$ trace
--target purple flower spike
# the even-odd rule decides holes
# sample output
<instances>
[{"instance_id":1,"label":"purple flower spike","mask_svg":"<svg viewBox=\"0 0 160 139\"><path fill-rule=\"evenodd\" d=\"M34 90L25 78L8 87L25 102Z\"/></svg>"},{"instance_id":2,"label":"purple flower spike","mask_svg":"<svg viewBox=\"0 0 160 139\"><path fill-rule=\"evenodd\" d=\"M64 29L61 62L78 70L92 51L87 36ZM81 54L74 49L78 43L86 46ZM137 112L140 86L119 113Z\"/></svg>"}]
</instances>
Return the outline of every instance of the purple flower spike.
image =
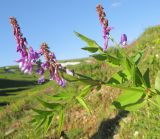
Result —
<instances>
[{"instance_id":1,"label":"purple flower spike","mask_svg":"<svg viewBox=\"0 0 160 139\"><path fill-rule=\"evenodd\" d=\"M120 44L124 46L127 45L127 35L126 34L122 34L121 37L121 39Z\"/></svg>"},{"instance_id":2,"label":"purple flower spike","mask_svg":"<svg viewBox=\"0 0 160 139\"><path fill-rule=\"evenodd\" d=\"M63 87L65 87L66 83L66 82L61 76L59 73L59 70L62 70L62 67L60 63L57 62L59 61L57 61L54 53L50 51L48 45L46 43L42 43L41 48L41 53L43 54L46 61L45 62L41 64L41 68L43 68L45 70L49 70L50 74L50 80L54 80L58 83L57 84Z\"/></svg>"},{"instance_id":3,"label":"purple flower spike","mask_svg":"<svg viewBox=\"0 0 160 139\"><path fill-rule=\"evenodd\" d=\"M103 29L103 34L104 42L104 46L103 51L106 51L108 46L109 35L110 31L114 28L108 26L108 21L109 20L105 19L106 15L104 11L103 10L104 8L100 5L99 4L96 8L99 15L100 24L102 25Z\"/></svg>"},{"instance_id":4,"label":"purple flower spike","mask_svg":"<svg viewBox=\"0 0 160 139\"><path fill-rule=\"evenodd\" d=\"M31 46L28 50L27 45L28 44L26 39L21 32L20 27L17 21L14 17L10 17L10 22L13 28L14 35L16 39L17 43L17 52L19 52L21 56L21 59L16 61L20 64L19 65L20 69L25 73L27 73L31 74L33 68L33 64L35 64L37 62L41 55L41 52L35 52Z\"/></svg>"}]
</instances>

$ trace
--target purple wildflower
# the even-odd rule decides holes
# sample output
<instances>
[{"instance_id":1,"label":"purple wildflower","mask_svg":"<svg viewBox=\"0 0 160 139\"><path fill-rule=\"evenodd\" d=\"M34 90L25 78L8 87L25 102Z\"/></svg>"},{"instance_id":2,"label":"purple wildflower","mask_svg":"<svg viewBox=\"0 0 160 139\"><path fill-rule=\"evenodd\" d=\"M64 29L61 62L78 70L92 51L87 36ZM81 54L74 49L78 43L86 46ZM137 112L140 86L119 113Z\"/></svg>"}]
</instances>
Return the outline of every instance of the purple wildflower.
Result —
<instances>
[{"instance_id":1,"label":"purple wildflower","mask_svg":"<svg viewBox=\"0 0 160 139\"><path fill-rule=\"evenodd\" d=\"M121 37L120 45L121 44L123 46L127 45L127 35L126 34L122 34Z\"/></svg>"},{"instance_id":2,"label":"purple wildflower","mask_svg":"<svg viewBox=\"0 0 160 139\"><path fill-rule=\"evenodd\" d=\"M19 24L18 24L16 19L14 17L10 17L10 22L13 28L14 35L16 39L17 43L17 52L19 52L21 56L21 59L17 60L17 61L19 64L20 69L25 73L27 73L31 74L33 68L33 64L35 64L37 60L38 60L41 55L41 54L34 51L32 47L28 48L30 49L28 51L27 44L28 44L26 39L21 32Z\"/></svg>"},{"instance_id":3,"label":"purple wildflower","mask_svg":"<svg viewBox=\"0 0 160 139\"><path fill-rule=\"evenodd\" d=\"M103 29L103 34L104 42L104 46L103 50L106 51L108 46L109 34L110 30L114 28L108 26L108 20L106 19L105 18L106 15L104 11L103 10L104 8L100 5L99 4L96 8L99 15L100 24L102 25Z\"/></svg>"},{"instance_id":4,"label":"purple wildflower","mask_svg":"<svg viewBox=\"0 0 160 139\"><path fill-rule=\"evenodd\" d=\"M66 81L59 75L59 71L61 66L57 61L54 53L50 52L48 45L46 43L42 43L41 47L41 51L44 56L45 60L46 60L45 62L41 64L41 68L45 69L46 70L48 69L50 73L50 80L55 80L57 83L58 84L63 87L65 87Z\"/></svg>"}]
</instances>

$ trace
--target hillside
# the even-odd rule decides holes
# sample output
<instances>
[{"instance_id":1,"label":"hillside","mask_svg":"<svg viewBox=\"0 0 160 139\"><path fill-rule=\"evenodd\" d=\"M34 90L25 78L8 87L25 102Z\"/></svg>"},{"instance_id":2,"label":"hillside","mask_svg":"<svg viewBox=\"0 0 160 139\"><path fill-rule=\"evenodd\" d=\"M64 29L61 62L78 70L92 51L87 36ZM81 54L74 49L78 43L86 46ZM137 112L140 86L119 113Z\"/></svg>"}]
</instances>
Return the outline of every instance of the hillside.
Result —
<instances>
[{"instance_id":1,"label":"hillside","mask_svg":"<svg viewBox=\"0 0 160 139\"><path fill-rule=\"evenodd\" d=\"M159 109L152 105L147 105L139 111L135 112L120 111L114 110L110 107L113 100L115 98L120 94L120 90L107 87L103 86L100 90L96 89L91 92L87 97L88 103L93 111L92 115L86 114L88 113L77 104L73 105L72 109L70 109L66 115L66 119L65 124L63 128L65 139L106 139L110 138L119 139L152 139L150 138L158 139L160 135L160 123L156 121L159 121L160 117ZM47 100L52 101L46 95L52 95L56 93L62 92L64 89L60 87L53 81L47 81L42 85L37 85L37 74L27 75L20 72L18 67L13 67L9 67L10 70L4 68L0 68L0 138L12 138L16 139L25 138L33 139L38 138L38 139L45 138L54 138L55 131L55 127L57 127L57 123L55 122L46 137L41 133L43 132L36 133L34 128L31 126L30 121L34 113L31 108L38 107L42 107L39 103L36 98L38 96ZM145 70L149 66L151 69L152 84L153 83L158 70L160 69L160 26L156 26L154 27L150 27L144 31L144 33L134 42L130 45L125 48L126 52L130 55L139 50L143 52L143 57L140 63L142 70ZM71 61L73 62L80 61L81 63L75 66L73 65L69 65L68 68L73 69L78 72L86 75L91 76L96 79L102 79L106 80L111 76L115 69L113 71L112 67L106 64L95 60L91 58L89 63L85 61L89 59L74 60L60 61L63 62L67 62ZM76 92L80 88L84 85L81 83L67 83L66 91ZM160 98L154 98L154 101L160 104ZM109 51L114 52L114 48L110 48Z\"/></svg>"}]
</instances>

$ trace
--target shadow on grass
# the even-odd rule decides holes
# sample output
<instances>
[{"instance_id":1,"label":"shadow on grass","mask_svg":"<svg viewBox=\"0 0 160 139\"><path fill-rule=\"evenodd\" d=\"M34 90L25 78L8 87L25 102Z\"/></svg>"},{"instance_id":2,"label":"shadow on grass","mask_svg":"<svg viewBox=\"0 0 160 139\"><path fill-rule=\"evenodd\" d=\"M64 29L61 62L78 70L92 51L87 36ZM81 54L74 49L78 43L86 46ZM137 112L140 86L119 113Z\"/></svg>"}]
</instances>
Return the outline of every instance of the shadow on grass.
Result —
<instances>
[{"instance_id":1,"label":"shadow on grass","mask_svg":"<svg viewBox=\"0 0 160 139\"><path fill-rule=\"evenodd\" d=\"M0 96L6 96L17 95L17 93L17 92L29 89L31 87L26 87L28 88L22 88L10 89L6 89L0 90ZM16 93L14 93L15 91Z\"/></svg>"},{"instance_id":2,"label":"shadow on grass","mask_svg":"<svg viewBox=\"0 0 160 139\"><path fill-rule=\"evenodd\" d=\"M116 133L116 132L119 127L119 123L122 118L126 117L129 112L125 111L119 111L119 112L114 118L105 120L101 122L100 127L99 125L98 131L89 139L113 139L113 137Z\"/></svg>"},{"instance_id":3,"label":"shadow on grass","mask_svg":"<svg viewBox=\"0 0 160 139\"><path fill-rule=\"evenodd\" d=\"M19 87L23 87L32 86L37 84L37 81L31 81L17 80L2 79L0 79L0 89L9 88Z\"/></svg>"},{"instance_id":4,"label":"shadow on grass","mask_svg":"<svg viewBox=\"0 0 160 139\"><path fill-rule=\"evenodd\" d=\"M10 104L8 103L10 102L0 102L0 107L2 107Z\"/></svg>"}]
</instances>

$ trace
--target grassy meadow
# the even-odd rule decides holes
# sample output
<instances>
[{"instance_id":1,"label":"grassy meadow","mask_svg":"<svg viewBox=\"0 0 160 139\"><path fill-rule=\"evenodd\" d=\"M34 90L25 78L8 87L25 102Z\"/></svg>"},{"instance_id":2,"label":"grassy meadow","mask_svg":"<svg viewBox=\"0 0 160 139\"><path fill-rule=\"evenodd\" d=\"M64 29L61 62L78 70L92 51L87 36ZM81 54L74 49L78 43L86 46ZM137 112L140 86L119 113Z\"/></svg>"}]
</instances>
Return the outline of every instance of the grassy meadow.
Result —
<instances>
[{"instance_id":1,"label":"grassy meadow","mask_svg":"<svg viewBox=\"0 0 160 139\"><path fill-rule=\"evenodd\" d=\"M98 89L92 90L86 99L93 112L90 116L82 107L77 104L72 106L72 108L67 111L65 122L63 129L62 135L64 139L160 139L160 109L150 104L145 105L143 108L135 112L119 111L112 108L111 104L116 97L121 93L121 90L103 86L100 90ZM38 97L51 101L48 96L64 91L64 88L59 87L54 81L46 81L43 85L38 85L37 82L38 76L34 73L31 75L27 75L21 72L17 66L10 66L11 71L4 67L0 67L0 139L56 139L56 133L57 121L54 122L47 135L43 135L42 132L35 132L35 129L30 122L34 113L31 108L40 108L42 107L37 100ZM151 70L152 84L154 83L155 77L160 67L160 26L147 28L141 36L130 45L125 48L125 51L130 55L137 51L144 51L143 57L140 63L142 71L149 67ZM96 79L101 79L105 80L109 79L116 69L111 67L111 66L91 58L83 58L85 59L65 60L60 62L76 61L81 62L79 65L68 66L68 68L80 73L90 76ZM74 92L83 87L83 84L79 82L70 83L68 82L65 90L69 92ZM157 97L152 99L160 106L160 98ZM109 48L107 51L114 52L114 48Z\"/></svg>"}]
</instances>

